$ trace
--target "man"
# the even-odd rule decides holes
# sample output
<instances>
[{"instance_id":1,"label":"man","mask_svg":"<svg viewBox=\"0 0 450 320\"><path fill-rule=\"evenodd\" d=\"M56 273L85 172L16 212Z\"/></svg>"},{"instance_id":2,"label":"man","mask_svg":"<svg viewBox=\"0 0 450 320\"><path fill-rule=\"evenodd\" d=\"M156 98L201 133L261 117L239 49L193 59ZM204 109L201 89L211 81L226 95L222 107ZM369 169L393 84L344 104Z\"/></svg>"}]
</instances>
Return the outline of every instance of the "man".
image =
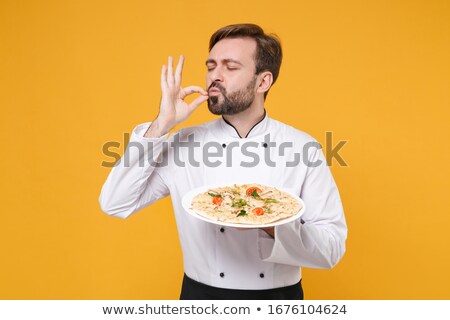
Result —
<instances>
[{"instance_id":1,"label":"man","mask_svg":"<svg viewBox=\"0 0 450 320\"><path fill-rule=\"evenodd\" d=\"M181 87L183 56L179 60L175 71L171 56L161 72L162 96L159 113L153 122L140 125L135 128L124 156L112 170L104 185L99 199L103 211L113 216L124 218L162 198L171 195L183 254L185 274L180 299L303 299L300 267L332 268L344 255L347 230L339 194L322 152L316 141L309 135L268 117L264 105L266 95L278 77L282 56L281 45L276 37L267 34L258 26L252 24L228 25L214 33L210 40L210 50L207 62L207 91L197 86ZM243 229L220 226L197 219L186 212L181 205L183 195L192 189L206 185L225 186L249 182L260 183L290 190L302 198L306 208L302 219L270 228ZM182 129L168 138L169 131L182 122L206 100L211 113L223 116L199 126ZM189 104L183 100L193 92L201 95ZM211 147L215 147L214 162L211 158ZM303 159L298 161L299 150Z\"/></svg>"}]
</instances>

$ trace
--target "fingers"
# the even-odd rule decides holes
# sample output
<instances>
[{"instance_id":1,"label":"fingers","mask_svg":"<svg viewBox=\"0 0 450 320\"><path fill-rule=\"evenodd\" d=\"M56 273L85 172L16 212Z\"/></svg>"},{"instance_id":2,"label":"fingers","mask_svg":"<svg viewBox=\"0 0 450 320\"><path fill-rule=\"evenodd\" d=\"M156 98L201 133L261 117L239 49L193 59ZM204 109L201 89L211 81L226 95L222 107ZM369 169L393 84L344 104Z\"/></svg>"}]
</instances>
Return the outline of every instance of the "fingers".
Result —
<instances>
[{"instance_id":1,"label":"fingers","mask_svg":"<svg viewBox=\"0 0 450 320\"><path fill-rule=\"evenodd\" d=\"M169 87L174 87L179 88L181 84L182 74L182 70L184 61L184 57L181 55L178 62L177 67L174 75L173 68L173 57L171 56L168 57L168 62L167 66L163 65L161 73L161 87L163 90Z\"/></svg>"},{"instance_id":2,"label":"fingers","mask_svg":"<svg viewBox=\"0 0 450 320\"><path fill-rule=\"evenodd\" d=\"M167 69L165 65L162 66L161 75L161 87L162 91L165 91L167 88L167 84L166 69Z\"/></svg>"},{"instance_id":3,"label":"fingers","mask_svg":"<svg viewBox=\"0 0 450 320\"><path fill-rule=\"evenodd\" d=\"M184 60L184 58L181 54L180 56L175 73L175 86L180 87L181 83L182 76L182 72Z\"/></svg>"},{"instance_id":4,"label":"fingers","mask_svg":"<svg viewBox=\"0 0 450 320\"><path fill-rule=\"evenodd\" d=\"M183 99L190 95L194 93L201 93L202 95L207 96L208 94L204 89L198 86L188 86L180 91L180 98Z\"/></svg>"},{"instance_id":5,"label":"fingers","mask_svg":"<svg viewBox=\"0 0 450 320\"><path fill-rule=\"evenodd\" d=\"M174 84L173 67L173 60L172 56L169 56L168 59L168 63L167 78L167 82L169 86L173 86Z\"/></svg>"}]
</instances>

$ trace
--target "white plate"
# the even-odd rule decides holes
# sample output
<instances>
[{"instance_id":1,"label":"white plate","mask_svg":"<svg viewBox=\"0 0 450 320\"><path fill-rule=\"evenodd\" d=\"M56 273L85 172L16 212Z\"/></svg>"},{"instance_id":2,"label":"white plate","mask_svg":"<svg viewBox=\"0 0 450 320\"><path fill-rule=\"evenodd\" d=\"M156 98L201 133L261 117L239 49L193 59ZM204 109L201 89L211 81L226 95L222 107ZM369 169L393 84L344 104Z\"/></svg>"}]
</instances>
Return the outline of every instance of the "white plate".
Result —
<instances>
[{"instance_id":1,"label":"white plate","mask_svg":"<svg viewBox=\"0 0 450 320\"><path fill-rule=\"evenodd\" d=\"M215 186L207 185L192 190L185 194L182 199L182 205L185 210L191 215L196 218L213 224L224 226L234 227L241 228L263 228L276 226L291 222L301 217L305 210L305 205L302 199L296 195L282 188L276 188L279 190L285 192L294 198L299 202L302 207L298 213L286 219L263 225L247 224L228 223L209 219L198 214L193 210L191 208L192 199L200 193L203 193L211 189L223 187L224 186Z\"/></svg>"}]
</instances>

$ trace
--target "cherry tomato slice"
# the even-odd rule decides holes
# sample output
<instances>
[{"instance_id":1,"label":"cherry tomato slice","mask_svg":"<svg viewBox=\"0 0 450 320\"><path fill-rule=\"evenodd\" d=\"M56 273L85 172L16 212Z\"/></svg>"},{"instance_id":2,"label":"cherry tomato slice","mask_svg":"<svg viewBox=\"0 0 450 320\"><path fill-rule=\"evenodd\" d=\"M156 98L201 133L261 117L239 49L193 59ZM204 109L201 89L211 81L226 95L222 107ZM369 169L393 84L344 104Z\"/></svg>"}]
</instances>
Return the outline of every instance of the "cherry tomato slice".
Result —
<instances>
[{"instance_id":1,"label":"cherry tomato slice","mask_svg":"<svg viewBox=\"0 0 450 320\"><path fill-rule=\"evenodd\" d=\"M263 208L259 207L255 208L252 211L255 215L260 216L264 214L264 212Z\"/></svg>"},{"instance_id":2,"label":"cherry tomato slice","mask_svg":"<svg viewBox=\"0 0 450 320\"><path fill-rule=\"evenodd\" d=\"M213 204L214 204L218 206L220 206L222 203L223 199L220 197L215 196L215 198L214 196L212 200Z\"/></svg>"}]
</instances>

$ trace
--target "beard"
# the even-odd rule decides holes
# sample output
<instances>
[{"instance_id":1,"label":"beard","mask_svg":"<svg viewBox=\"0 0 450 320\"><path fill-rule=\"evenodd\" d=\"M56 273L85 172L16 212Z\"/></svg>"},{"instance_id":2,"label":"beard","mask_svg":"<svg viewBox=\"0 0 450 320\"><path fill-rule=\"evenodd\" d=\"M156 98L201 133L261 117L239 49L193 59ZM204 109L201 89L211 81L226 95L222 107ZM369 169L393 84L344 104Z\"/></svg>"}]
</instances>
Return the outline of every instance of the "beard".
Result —
<instances>
[{"instance_id":1,"label":"beard","mask_svg":"<svg viewBox=\"0 0 450 320\"><path fill-rule=\"evenodd\" d=\"M255 98L255 94L254 89L256 82L256 77L254 77L245 88L228 94L225 88L221 86L221 84L217 82L213 82L208 89L212 88L216 88L220 90L221 94L213 96L210 96L207 102L209 111L216 115L233 115L243 111L249 108L253 102ZM222 96L222 101L220 101L220 96Z\"/></svg>"}]
</instances>

